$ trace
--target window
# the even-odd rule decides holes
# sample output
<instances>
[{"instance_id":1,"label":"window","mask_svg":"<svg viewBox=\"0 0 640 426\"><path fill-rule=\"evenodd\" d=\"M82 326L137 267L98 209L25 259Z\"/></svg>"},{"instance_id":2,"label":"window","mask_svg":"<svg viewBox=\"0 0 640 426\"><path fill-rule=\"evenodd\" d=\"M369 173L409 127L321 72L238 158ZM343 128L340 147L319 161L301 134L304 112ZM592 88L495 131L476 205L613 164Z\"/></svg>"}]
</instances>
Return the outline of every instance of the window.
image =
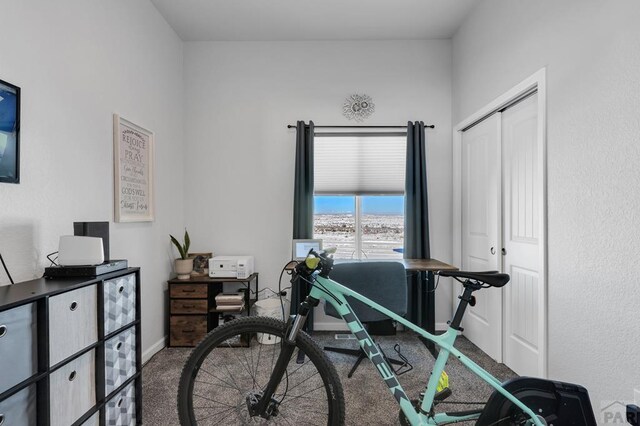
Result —
<instances>
[{"instance_id":1,"label":"window","mask_svg":"<svg viewBox=\"0 0 640 426\"><path fill-rule=\"evenodd\" d=\"M344 196L316 195L314 199L314 238L323 240L323 247L337 247L335 257L346 259L401 259L404 240L404 196Z\"/></svg>"},{"instance_id":2,"label":"window","mask_svg":"<svg viewBox=\"0 0 640 426\"><path fill-rule=\"evenodd\" d=\"M315 138L314 151L314 238L322 239L324 247L337 247L336 258L357 259L401 259L404 239L404 199L406 140L403 136L362 136L328 136Z\"/></svg>"}]
</instances>

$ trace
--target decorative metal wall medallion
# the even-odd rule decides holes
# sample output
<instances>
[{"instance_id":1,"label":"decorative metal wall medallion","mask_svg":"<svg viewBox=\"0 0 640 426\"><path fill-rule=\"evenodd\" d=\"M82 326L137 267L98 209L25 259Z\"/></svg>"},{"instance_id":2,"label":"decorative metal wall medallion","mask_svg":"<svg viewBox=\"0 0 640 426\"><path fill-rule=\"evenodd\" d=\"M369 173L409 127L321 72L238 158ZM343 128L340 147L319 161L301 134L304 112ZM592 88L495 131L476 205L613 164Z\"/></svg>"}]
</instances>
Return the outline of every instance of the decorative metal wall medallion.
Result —
<instances>
[{"instance_id":1,"label":"decorative metal wall medallion","mask_svg":"<svg viewBox=\"0 0 640 426\"><path fill-rule=\"evenodd\" d=\"M343 107L343 114L347 119L362 122L372 114L375 110L375 105L372 100L371 97L365 94L352 94L346 98Z\"/></svg>"}]
</instances>

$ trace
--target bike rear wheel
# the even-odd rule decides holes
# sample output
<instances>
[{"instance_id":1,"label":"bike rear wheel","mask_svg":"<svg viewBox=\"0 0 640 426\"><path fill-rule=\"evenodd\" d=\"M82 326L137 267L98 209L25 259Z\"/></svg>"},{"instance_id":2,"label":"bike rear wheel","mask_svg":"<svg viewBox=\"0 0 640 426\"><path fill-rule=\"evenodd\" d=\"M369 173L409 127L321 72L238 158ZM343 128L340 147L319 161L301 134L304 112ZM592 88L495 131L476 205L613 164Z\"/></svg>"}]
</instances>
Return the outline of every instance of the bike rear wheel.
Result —
<instances>
[{"instance_id":1,"label":"bike rear wheel","mask_svg":"<svg viewBox=\"0 0 640 426\"><path fill-rule=\"evenodd\" d=\"M263 317L245 317L230 322L216 328L195 348L183 368L178 391L178 411L181 424L202 426L223 424L308 425L343 425L345 412L343 390L336 371L322 350L305 332L299 332L295 347L306 355L303 364L296 364L296 351L288 363L285 375L271 400L271 417L250 416L250 405L260 396L270 377L283 344L287 324L276 319Z\"/></svg>"}]
</instances>

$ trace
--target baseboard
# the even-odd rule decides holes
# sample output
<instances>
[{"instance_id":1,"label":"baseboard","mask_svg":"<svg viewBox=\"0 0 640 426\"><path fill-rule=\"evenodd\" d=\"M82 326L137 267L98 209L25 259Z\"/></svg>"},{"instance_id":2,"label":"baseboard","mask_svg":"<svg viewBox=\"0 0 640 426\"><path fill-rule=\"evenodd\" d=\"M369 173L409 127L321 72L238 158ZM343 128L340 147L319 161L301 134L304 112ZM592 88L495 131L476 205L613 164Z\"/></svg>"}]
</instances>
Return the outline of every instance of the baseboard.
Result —
<instances>
[{"instance_id":1,"label":"baseboard","mask_svg":"<svg viewBox=\"0 0 640 426\"><path fill-rule=\"evenodd\" d=\"M314 330L321 331L349 331L349 330L345 323L327 322L314 322ZM448 325L445 321L441 323L436 323L435 325L436 331L443 332L448 329Z\"/></svg>"},{"instance_id":2,"label":"baseboard","mask_svg":"<svg viewBox=\"0 0 640 426\"><path fill-rule=\"evenodd\" d=\"M156 353L165 348L168 336L165 336L159 340L142 353L142 361L143 365L153 357Z\"/></svg>"},{"instance_id":3,"label":"baseboard","mask_svg":"<svg viewBox=\"0 0 640 426\"><path fill-rule=\"evenodd\" d=\"M349 331L348 327L347 326L344 322L340 323L334 322L314 322L314 330L321 331Z\"/></svg>"},{"instance_id":4,"label":"baseboard","mask_svg":"<svg viewBox=\"0 0 640 426\"><path fill-rule=\"evenodd\" d=\"M447 330L449 326L448 323L444 322L446 323L436 323L435 326L436 331L441 331L443 332Z\"/></svg>"}]
</instances>

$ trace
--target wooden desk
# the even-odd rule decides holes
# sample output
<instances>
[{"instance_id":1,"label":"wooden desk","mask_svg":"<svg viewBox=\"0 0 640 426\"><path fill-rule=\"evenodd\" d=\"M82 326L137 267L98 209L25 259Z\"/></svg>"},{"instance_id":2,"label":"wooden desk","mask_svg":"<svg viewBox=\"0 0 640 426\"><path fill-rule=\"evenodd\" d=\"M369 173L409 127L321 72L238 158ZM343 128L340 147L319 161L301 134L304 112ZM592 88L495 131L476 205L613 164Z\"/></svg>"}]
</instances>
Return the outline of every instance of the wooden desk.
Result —
<instances>
[{"instance_id":1,"label":"wooden desk","mask_svg":"<svg viewBox=\"0 0 640 426\"><path fill-rule=\"evenodd\" d=\"M458 270L458 268L435 259L390 259L389 261L399 262L403 264L408 273L419 273L418 287L409 289L409 304L411 309L409 309L408 319L424 329L431 334L435 334L435 279L434 272L442 270ZM431 353L436 357L437 353L434 343L424 339L423 341ZM297 312L297 303L292 296L291 313L293 314ZM362 261L342 259L336 259L336 263L345 262L367 262L366 260ZM292 270L298 262L291 262L284 268L288 270ZM292 294L301 294L293 289ZM385 261L385 260L372 260L370 261Z\"/></svg>"}]
</instances>

